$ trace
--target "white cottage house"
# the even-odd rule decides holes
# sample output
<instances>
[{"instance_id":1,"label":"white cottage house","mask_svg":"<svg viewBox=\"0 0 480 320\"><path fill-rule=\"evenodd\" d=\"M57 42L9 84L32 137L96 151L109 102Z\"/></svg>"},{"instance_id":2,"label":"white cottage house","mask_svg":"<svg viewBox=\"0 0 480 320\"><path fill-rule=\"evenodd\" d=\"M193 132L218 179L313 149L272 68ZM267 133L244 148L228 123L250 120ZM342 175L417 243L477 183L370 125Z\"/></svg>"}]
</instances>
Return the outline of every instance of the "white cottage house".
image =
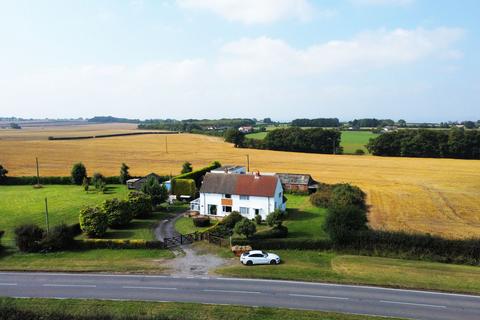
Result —
<instances>
[{"instance_id":1,"label":"white cottage house","mask_svg":"<svg viewBox=\"0 0 480 320\"><path fill-rule=\"evenodd\" d=\"M258 214L265 220L267 215L277 209L286 210L286 200L280 180L277 176L265 176L258 173L250 174L207 173L204 178L200 191L200 197L191 202L191 210L196 211L203 215L224 217L234 211L240 212L242 216L252 219Z\"/></svg>"}]
</instances>

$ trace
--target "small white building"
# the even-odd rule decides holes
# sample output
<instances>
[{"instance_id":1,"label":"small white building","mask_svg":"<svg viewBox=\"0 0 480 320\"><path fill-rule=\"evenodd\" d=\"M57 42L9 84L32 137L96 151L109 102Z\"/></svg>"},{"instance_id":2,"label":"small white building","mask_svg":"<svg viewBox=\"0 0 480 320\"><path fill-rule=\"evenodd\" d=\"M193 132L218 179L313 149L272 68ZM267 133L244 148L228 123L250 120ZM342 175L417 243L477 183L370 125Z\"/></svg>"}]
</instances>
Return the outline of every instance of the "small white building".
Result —
<instances>
[{"instance_id":1,"label":"small white building","mask_svg":"<svg viewBox=\"0 0 480 320\"><path fill-rule=\"evenodd\" d=\"M280 180L277 176L265 176L258 173L254 174L245 174L207 173L204 178L200 191L200 197L191 202L191 211L198 211L201 215L217 216L222 217L228 215L233 211L238 211L243 216L252 220L258 213L264 221L268 214L278 209L281 210L286 210L286 200Z\"/></svg>"}]
</instances>

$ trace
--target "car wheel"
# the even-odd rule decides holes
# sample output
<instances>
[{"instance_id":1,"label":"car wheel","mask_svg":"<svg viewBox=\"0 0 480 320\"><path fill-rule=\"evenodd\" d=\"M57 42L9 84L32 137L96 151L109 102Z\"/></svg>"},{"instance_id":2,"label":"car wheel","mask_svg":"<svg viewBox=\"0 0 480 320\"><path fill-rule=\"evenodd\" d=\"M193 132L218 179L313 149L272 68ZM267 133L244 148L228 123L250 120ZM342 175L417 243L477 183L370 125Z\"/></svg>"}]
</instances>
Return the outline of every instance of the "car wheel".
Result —
<instances>
[{"instance_id":1,"label":"car wheel","mask_svg":"<svg viewBox=\"0 0 480 320\"><path fill-rule=\"evenodd\" d=\"M272 260L271 259L270 264L273 265L277 264L276 260Z\"/></svg>"},{"instance_id":2,"label":"car wheel","mask_svg":"<svg viewBox=\"0 0 480 320\"><path fill-rule=\"evenodd\" d=\"M246 262L247 267L248 266L252 266L253 264L253 262L249 260L249 261Z\"/></svg>"}]
</instances>

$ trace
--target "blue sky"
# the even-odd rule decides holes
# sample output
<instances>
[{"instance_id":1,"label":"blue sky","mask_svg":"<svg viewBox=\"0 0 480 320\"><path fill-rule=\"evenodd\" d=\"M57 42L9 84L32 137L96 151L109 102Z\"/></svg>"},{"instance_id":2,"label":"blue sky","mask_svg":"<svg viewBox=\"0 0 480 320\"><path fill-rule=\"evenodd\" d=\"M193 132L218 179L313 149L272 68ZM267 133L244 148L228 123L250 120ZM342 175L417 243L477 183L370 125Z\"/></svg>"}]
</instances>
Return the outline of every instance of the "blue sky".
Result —
<instances>
[{"instance_id":1,"label":"blue sky","mask_svg":"<svg viewBox=\"0 0 480 320\"><path fill-rule=\"evenodd\" d=\"M354 0L332 1L297 0L190 0L150 1L144 0L14 1L0 0L0 116L42 117L90 117L96 115L111 115L136 118L172 118L269 117L280 121L301 117L338 117L343 120L364 117L403 119L413 121L480 120L480 82L478 54L480 47L480 1L414 0Z\"/></svg>"}]
</instances>

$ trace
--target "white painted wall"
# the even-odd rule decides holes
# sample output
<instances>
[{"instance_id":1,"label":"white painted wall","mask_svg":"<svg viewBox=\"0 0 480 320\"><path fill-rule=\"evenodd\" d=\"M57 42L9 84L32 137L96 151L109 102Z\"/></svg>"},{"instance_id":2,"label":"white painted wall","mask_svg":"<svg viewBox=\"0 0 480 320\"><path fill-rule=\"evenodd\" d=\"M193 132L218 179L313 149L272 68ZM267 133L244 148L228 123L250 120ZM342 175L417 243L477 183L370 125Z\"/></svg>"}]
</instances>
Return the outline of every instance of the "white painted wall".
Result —
<instances>
[{"instance_id":1,"label":"white painted wall","mask_svg":"<svg viewBox=\"0 0 480 320\"><path fill-rule=\"evenodd\" d=\"M255 218L255 209L258 209L263 220L265 220L267 215L276 209L285 210L285 204L283 204L283 189L280 182L278 181L274 197L265 197L249 196L249 200L242 200L239 195L231 195L232 205L232 211L238 211L245 217L251 219ZM224 198L224 194L202 193L200 195L200 213L203 215L210 215L208 209L210 205L217 205L217 216L222 217L227 215L231 212L224 212L223 207L221 203ZM243 213L240 208L248 208L248 213Z\"/></svg>"}]
</instances>

